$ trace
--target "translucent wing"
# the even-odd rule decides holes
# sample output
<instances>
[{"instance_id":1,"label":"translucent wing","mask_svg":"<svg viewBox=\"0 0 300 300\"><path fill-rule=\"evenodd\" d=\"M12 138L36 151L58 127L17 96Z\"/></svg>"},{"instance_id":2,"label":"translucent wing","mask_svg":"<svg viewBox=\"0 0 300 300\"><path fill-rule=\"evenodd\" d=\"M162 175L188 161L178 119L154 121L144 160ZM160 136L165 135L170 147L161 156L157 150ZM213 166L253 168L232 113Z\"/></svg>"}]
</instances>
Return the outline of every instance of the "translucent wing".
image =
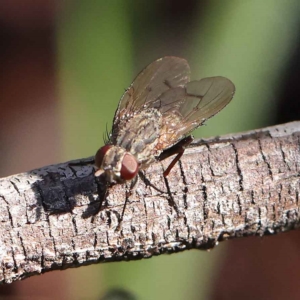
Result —
<instances>
[{"instance_id":1,"label":"translucent wing","mask_svg":"<svg viewBox=\"0 0 300 300\"><path fill-rule=\"evenodd\" d=\"M136 113L147 108L153 107L154 102L166 92L172 88L181 87L185 86L190 79L190 69L186 60L178 57L164 57L155 61L146 67L136 78L131 85L126 91L120 100L119 105L114 117L112 135L118 130L118 126L121 119L130 119Z\"/></svg>"},{"instance_id":2,"label":"translucent wing","mask_svg":"<svg viewBox=\"0 0 300 300\"><path fill-rule=\"evenodd\" d=\"M179 87L168 90L153 103L153 107L155 107L162 113L163 119L163 127L158 145L159 149L164 149L169 147L184 136L196 128L200 126L208 119L213 116L225 107L231 100L235 91L235 86L231 81L223 77L211 77L189 82L183 87Z\"/></svg>"},{"instance_id":3,"label":"translucent wing","mask_svg":"<svg viewBox=\"0 0 300 300\"><path fill-rule=\"evenodd\" d=\"M228 79L224 77L217 77L204 78L203 80L189 82L186 86L186 97L184 102L181 106L179 110L181 115L182 115L184 124L185 124L186 128L181 131L187 133L199 126L203 124L206 120L210 118L216 114L226 106L231 100L235 92L235 87L233 83Z\"/></svg>"},{"instance_id":4,"label":"translucent wing","mask_svg":"<svg viewBox=\"0 0 300 300\"><path fill-rule=\"evenodd\" d=\"M162 125L160 129L158 141L155 147L158 154L160 150L166 149L171 146L187 134L204 123L208 119L213 116L226 106L231 100L234 94L235 88L232 82L226 78L222 77L213 77L189 82L190 69L186 60L176 57L164 57L153 62L142 71L126 91L121 99L114 118L111 143L116 144L120 144L124 139L128 139L129 132L139 130L132 128L119 136L120 130L126 126L130 120L136 120L133 123L135 127L139 126L139 120L138 116L149 109L156 109L162 116ZM154 111L152 113L154 117Z\"/></svg>"}]
</instances>

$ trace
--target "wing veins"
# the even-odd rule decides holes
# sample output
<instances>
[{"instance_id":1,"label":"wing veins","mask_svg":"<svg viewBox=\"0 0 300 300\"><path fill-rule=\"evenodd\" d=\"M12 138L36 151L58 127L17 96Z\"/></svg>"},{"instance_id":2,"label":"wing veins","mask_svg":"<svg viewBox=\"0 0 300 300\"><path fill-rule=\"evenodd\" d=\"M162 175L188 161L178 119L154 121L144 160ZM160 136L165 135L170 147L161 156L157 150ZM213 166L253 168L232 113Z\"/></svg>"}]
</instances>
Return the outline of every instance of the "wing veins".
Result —
<instances>
[{"instance_id":1,"label":"wing veins","mask_svg":"<svg viewBox=\"0 0 300 300\"><path fill-rule=\"evenodd\" d=\"M187 121L187 119L188 119L199 110L199 107L198 106L200 105L201 101L204 97L206 95L204 95L198 104L194 107L192 112L188 115L184 117L184 120ZM203 109L207 107L212 102L214 102L216 98L220 96L224 91L225 90L221 90L219 94L215 96L212 100L208 102L202 107ZM218 111L209 117L205 118L201 123L202 123L206 120L210 118L214 115L220 111L220 110ZM195 109L196 107L196 111Z\"/></svg>"},{"instance_id":2,"label":"wing veins","mask_svg":"<svg viewBox=\"0 0 300 300\"><path fill-rule=\"evenodd\" d=\"M160 69L164 66L162 65L160 65L158 69L154 72L150 80L148 81L151 83L153 79L154 79L157 74L159 74ZM146 85L137 96L136 99L139 99L140 97L144 92L150 85ZM152 91L154 88L156 87L152 87ZM144 72L141 74L142 75ZM149 96L149 93L148 94Z\"/></svg>"},{"instance_id":3,"label":"wing veins","mask_svg":"<svg viewBox=\"0 0 300 300\"><path fill-rule=\"evenodd\" d=\"M196 112L199 110L199 106L204 97L206 96L212 87L215 80L214 78L208 89L202 97L202 95L200 96L189 94L185 87L186 95L188 96L192 96L200 99L196 106L194 107L193 108L193 109L188 115L184 117L184 120L188 119L191 116ZM210 103L215 100L218 95L215 97L204 106L203 107L203 108L207 106ZM221 92L222 94L222 91Z\"/></svg>"}]
</instances>

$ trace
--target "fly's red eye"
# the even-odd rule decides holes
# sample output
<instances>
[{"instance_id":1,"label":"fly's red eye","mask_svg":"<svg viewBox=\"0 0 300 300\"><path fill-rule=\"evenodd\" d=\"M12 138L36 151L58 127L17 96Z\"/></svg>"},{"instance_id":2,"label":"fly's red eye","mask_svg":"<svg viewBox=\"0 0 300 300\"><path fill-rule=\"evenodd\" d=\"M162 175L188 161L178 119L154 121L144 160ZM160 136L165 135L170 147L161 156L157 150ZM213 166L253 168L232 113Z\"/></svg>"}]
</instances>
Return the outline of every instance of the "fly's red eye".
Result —
<instances>
[{"instance_id":1,"label":"fly's red eye","mask_svg":"<svg viewBox=\"0 0 300 300\"><path fill-rule=\"evenodd\" d=\"M134 178L138 172L139 168L139 166L134 156L130 154L126 153L124 156L122 163L121 172L121 178L125 180L130 180Z\"/></svg>"},{"instance_id":2,"label":"fly's red eye","mask_svg":"<svg viewBox=\"0 0 300 300\"><path fill-rule=\"evenodd\" d=\"M97 152L95 156L95 166L99 168L101 167L103 159L106 153L112 146L110 145L106 145L102 147L101 147Z\"/></svg>"}]
</instances>

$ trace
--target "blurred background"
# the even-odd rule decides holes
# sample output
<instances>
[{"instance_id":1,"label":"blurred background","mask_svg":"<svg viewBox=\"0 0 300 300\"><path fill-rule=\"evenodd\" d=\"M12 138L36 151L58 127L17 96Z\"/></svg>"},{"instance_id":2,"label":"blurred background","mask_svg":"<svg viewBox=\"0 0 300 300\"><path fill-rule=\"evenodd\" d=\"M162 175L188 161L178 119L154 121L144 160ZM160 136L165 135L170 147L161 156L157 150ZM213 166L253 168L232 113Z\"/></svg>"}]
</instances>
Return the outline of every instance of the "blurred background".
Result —
<instances>
[{"instance_id":1,"label":"blurred background","mask_svg":"<svg viewBox=\"0 0 300 300\"><path fill-rule=\"evenodd\" d=\"M228 107L195 132L195 137L206 137L253 129L299 119L300 104L300 5L298 0L282 1L271 0L231 1L168 0L154 1L138 0L84 1L68 0L62 1L0 0L0 177L30 170L38 167L93 155L103 143L102 137L106 127L110 128L117 104L124 91L141 69L156 59L168 55L181 56L189 61L192 72L192 79L220 75L230 78L236 85L236 95ZM169 256L165 255L135 262L101 264L70 270L53 272L38 276L0 288L0 299L235 299L298 299L300 292L297 276L300 265L299 252L300 234L296 231L273 237L239 239L223 243L211 252L189 251ZM120 298L110 291L116 288L121 289Z\"/></svg>"}]
</instances>

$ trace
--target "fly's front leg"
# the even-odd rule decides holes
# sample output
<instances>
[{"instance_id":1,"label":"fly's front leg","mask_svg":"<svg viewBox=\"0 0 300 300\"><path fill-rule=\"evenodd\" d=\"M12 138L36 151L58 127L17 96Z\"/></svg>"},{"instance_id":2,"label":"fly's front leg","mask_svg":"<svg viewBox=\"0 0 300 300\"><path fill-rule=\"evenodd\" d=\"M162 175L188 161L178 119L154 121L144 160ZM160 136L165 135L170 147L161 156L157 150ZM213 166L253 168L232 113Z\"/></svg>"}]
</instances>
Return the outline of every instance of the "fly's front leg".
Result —
<instances>
[{"instance_id":1,"label":"fly's front leg","mask_svg":"<svg viewBox=\"0 0 300 300\"><path fill-rule=\"evenodd\" d=\"M138 181L138 176L137 176L132 180L131 179L130 183L126 183L125 194L125 203L124 203L120 219L119 218L119 223L116 229L116 231L119 231L121 229L123 218L125 211L127 203L129 200L130 196L132 196L132 193L134 189L135 188Z\"/></svg>"},{"instance_id":2,"label":"fly's front leg","mask_svg":"<svg viewBox=\"0 0 300 300\"><path fill-rule=\"evenodd\" d=\"M98 194L100 195L99 200L100 200L99 207L97 211L98 214L102 209L103 205L106 200L107 197L109 193L109 189L111 186L110 184L106 183L106 186L105 184L104 189L100 189L98 184Z\"/></svg>"},{"instance_id":3,"label":"fly's front leg","mask_svg":"<svg viewBox=\"0 0 300 300\"><path fill-rule=\"evenodd\" d=\"M94 223L96 216L97 215L98 215L105 205L105 203L109 194L110 189L112 186L112 184L108 183L105 178L104 174L103 174L100 176L99 177L95 176L95 170L93 169L94 174L94 178L97 189L98 198L99 202L99 206L95 208L95 212L93 212L91 223Z\"/></svg>"},{"instance_id":4,"label":"fly's front leg","mask_svg":"<svg viewBox=\"0 0 300 300\"><path fill-rule=\"evenodd\" d=\"M164 150L159 157L159 161L161 161L175 154L177 154L176 156L165 171L164 170L163 176L166 177L168 176L171 170L181 157L187 147L194 139L192 136L188 136L179 141L179 142L168 149Z\"/></svg>"}]
</instances>

